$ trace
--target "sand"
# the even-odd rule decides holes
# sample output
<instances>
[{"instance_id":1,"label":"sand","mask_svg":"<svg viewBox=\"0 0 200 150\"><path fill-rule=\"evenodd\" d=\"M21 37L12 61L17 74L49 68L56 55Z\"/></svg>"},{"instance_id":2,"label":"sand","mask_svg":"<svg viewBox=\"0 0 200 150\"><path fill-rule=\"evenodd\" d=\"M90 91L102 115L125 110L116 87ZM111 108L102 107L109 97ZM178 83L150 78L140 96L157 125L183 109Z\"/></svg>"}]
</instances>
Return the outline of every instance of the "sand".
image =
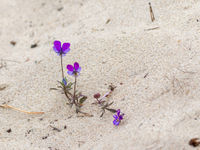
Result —
<instances>
[{"instance_id":1,"label":"sand","mask_svg":"<svg viewBox=\"0 0 200 150\"><path fill-rule=\"evenodd\" d=\"M195 149L187 144L191 138L200 137L200 74L200 42L199 38L200 30L199 0L188 0L150 1L155 15L155 21L151 22L148 1L143 0L44 0L0 0L0 88L0 104L7 104L28 111L41 111L45 114L27 114L10 109L0 109L0 150L7 150L68 150L73 149L92 150L190 150ZM66 105L66 97L57 91L50 91L49 89L57 86L57 80L61 80L60 59L52 49L54 39L71 43L71 50L64 58L64 65L79 62L82 69L81 74L78 78L78 90L82 92L89 97L81 110L93 114L93 117L81 117ZM93 95L98 92L103 95L108 91L108 87L111 83L117 87L108 101L113 102L112 108L120 109L126 115L118 128L112 124L113 118L112 113L107 112L100 118L101 111L98 107L91 105L94 101ZM59 132L51 127L59 128ZM12 46L11 41L17 42ZM30 47L37 43L35 48ZM73 81L72 76L68 79Z\"/></svg>"}]
</instances>

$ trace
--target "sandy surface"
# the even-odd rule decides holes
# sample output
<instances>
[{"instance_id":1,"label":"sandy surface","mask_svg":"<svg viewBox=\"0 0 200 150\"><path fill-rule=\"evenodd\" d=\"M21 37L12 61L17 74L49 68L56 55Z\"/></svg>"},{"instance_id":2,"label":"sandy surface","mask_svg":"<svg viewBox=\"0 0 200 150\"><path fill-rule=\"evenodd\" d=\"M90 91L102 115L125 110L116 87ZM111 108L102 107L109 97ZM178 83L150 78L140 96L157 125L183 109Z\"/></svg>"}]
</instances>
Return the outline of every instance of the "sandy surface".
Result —
<instances>
[{"instance_id":1,"label":"sandy surface","mask_svg":"<svg viewBox=\"0 0 200 150\"><path fill-rule=\"evenodd\" d=\"M100 150L186 150L195 149L188 145L190 138L200 137L200 60L200 14L200 0L180 0L151 1L156 20L152 23L150 18L148 1L143 0L44 0L0 0L0 86L7 84L6 88L0 91L0 104L5 103L29 111L45 111L44 115L31 115L18 112L13 110L0 108L0 150L21 150L25 149L36 150L65 150L74 149L91 150L95 149ZM94 117L79 117L67 106L65 97L57 91L48 91L52 87L56 87L57 82L61 77L60 62L59 57L52 51L52 44L55 39L71 43L71 50L64 60L64 65L78 61L82 68L81 75L78 79L78 89L89 97L82 110L91 113ZM103 118L98 117L101 113L98 107L90 104L94 102L93 94L97 92L103 94L108 91L108 86L111 82L117 87L109 101L114 101L113 108L120 108L126 115L120 126L116 127L112 124L113 118L111 113L106 113ZM53 131L50 125L59 128L61 132ZM11 45L9 41L16 41L16 46ZM39 45L34 48L29 48L35 43ZM147 29L158 27L155 31ZM11 128L10 134L6 131ZM110 22L106 23L109 18Z\"/></svg>"}]
</instances>

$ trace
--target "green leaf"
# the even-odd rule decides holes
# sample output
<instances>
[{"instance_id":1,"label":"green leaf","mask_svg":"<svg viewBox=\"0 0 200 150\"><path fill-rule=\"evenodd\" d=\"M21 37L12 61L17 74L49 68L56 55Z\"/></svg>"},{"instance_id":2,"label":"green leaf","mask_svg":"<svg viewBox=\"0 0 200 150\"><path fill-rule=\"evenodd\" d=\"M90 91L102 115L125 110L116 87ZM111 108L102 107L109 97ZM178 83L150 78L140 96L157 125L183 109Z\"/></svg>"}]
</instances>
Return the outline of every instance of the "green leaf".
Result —
<instances>
[{"instance_id":1,"label":"green leaf","mask_svg":"<svg viewBox=\"0 0 200 150\"><path fill-rule=\"evenodd\" d=\"M61 86L59 86L57 87L63 89L63 87Z\"/></svg>"},{"instance_id":2,"label":"green leaf","mask_svg":"<svg viewBox=\"0 0 200 150\"><path fill-rule=\"evenodd\" d=\"M107 103L104 108L106 108L112 105L114 102L110 102L112 103Z\"/></svg>"},{"instance_id":3,"label":"green leaf","mask_svg":"<svg viewBox=\"0 0 200 150\"><path fill-rule=\"evenodd\" d=\"M103 110L101 115L99 116L102 117L103 117L103 116L105 112L105 110Z\"/></svg>"},{"instance_id":4,"label":"green leaf","mask_svg":"<svg viewBox=\"0 0 200 150\"><path fill-rule=\"evenodd\" d=\"M56 88L50 88L50 90L59 90Z\"/></svg>"},{"instance_id":5,"label":"green leaf","mask_svg":"<svg viewBox=\"0 0 200 150\"><path fill-rule=\"evenodd\" d=\"M84 103L84 102L87 98L87 96L83 96L79 101L80 104Z\"/></svg>"},{"instance_id":6,"label":"green leaf","mask_svg":"<svg viewBox=\"0 0 200 150\"><path fill-rule=\"evenodd\" d=\"M64 83L63 83L59 81L57 81L63 88L65 86Z\"/></svg>"},{"instance_id":7,"label":"green leaf","mask_svg":"<svg viewBox=\"0 0 200 150\"><path fill-rule=\"evenodd\" d=\"M73 84L74 83L69 82L66 87L69 89L71 89Z\"/></svg>"},{"instance_id":8,"label":"green leaf","mask_svg":"<svg viewBox=\"0 0 200 150\"><path fill-rule=\"evenodd\" d=\"M114 109L106 108L105 109L113 113L118 112Z\"/></svg>"},{"instance_id":9,"label":"green leaf","mask_svg":"<svg viewBox=\"0 0 200 150\"><path fill-rule=\"evenodd\" d=\"M112 101L111 103L107 103L104 105L103 105L102 109L106 109L107 108L114 103Z\"/></svg>"}]
</instances>

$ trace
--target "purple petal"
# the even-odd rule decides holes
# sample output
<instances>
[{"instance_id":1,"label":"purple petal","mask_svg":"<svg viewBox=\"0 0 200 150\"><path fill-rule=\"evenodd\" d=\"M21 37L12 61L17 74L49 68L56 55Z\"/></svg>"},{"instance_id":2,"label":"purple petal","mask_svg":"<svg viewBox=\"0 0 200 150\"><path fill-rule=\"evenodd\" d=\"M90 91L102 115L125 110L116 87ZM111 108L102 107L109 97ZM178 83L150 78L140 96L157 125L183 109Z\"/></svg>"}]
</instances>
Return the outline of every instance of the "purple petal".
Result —
<instances>
[{"instance_id":1,"label":"purple petal","mask_svg":"<svg viewBox=\"0 0 200 150\"><path fill-rule=\"evenodd\" d=\"M56 53L60 54L60 50L57 50L55 46L53 48Z\"/></svg>"},{"instance_id":2,"label":"purple petal","mask_svg":"<svg viewBox=\"0 0 200 150\"><path fill-rule=\"evenodd\" d=\"M54 41L54 50L57 49L55 50L60 51L61 49L61 42L59 41Z\"/></svg>"},{"instance_id":3,"label":"purple petal","mask_svg":"<svg viewBox=\"0 0 200 150\"><path fill-rule=\"evenodd\" d=\"M70 75L73 75L74 74L73 71L68 71L66 72Z\"/></svg>"},{"instance_id":4,"label":"purple petal","mask_svg":"<svg viewBox=\"0 0 200 150\"><path fill-rule=\"evenodd\" d=\"M61 55L62 57L67 55L63 53ZM59 55L60 57L60 52Z\"/></svg>"},{"instance_id":5,"label":"purple petal","mask_svg":"<svg viewBox=\"0 0 200 150\"><path fill-rule=\"evenodd\" d=\"M74 69L77 71L79 69L79 65L78 62L75 62L74 65Z\"/></svg>"},{"instance_id":6,"label":"purple petal","mask_svg":"<svg viewBox=\"0 0 200 150\"><path fill-rule=\"evenodd\" d=\"M120 116L120 109L117 110L117 115Z\"/></svg>"},{"instance_id":7,"label":"purple petal","mask_svg":"<svg viewBox=\"0 0 200 150\"><path fill-rule=\"evenodd\" d=\"M63 51L67 50L68 48L69 50L70 44L71 43L63 43L62 48Z\"/></svg>"},{"instance_id":8,"label":"purple petal","mask_svg":"<svg viewBox=\"0 0 200 150\"><path fill-rule=\"evenodd\" d=\"M80 66L77 70L78 74L79 72L80 74L81 68Z\"/></svg>"},{"instance_id":9,"label":"purple petal","mask_svg":"<svg viewBox=\"0 0 200 150\"><path fill-rule=\"evenodd\" d=\"M123 118L123 116L121 114L119 117L119 120L122 120Z\"/></svg>"},{"instance_id":10,"label":"purple petal","mask_svg":"<svg viewBox=\"0 0 200 150\"><path fill-rule=\"evenodd\" d=\"M70 48L69 48L65 50L62 50L63 54L65 54L69 52L70 50Z\"/></svg>"},{"instance_id":11,"label":"purple petal","mask_svg":"<svg viewBox=\"0 0 200 150\"><path fill-rule=\"evenodd\" d=\"M114 125L118 126L120 122L116 120L114 120L113 123Z\"/></svg>"},{"instance_id":12,"label":"purple petal","mask_svg":"<svg viewBox=\"0 0 200 150\"><path fill-rule=\"evenodd\" d=\"M118 119L118 116L117 115L113 115L114 118L117 119Z\"/></svg>"},{"instance_id":13,"label":"purple petal","mask_svg":"<svg viewBox=\"0 0 200 150\"><path fill-rule=\"evenodd\" d=\"M67 65L67 68L68 70L73 72L74 68L72 65Z\"/></svg>"}]
</instances>

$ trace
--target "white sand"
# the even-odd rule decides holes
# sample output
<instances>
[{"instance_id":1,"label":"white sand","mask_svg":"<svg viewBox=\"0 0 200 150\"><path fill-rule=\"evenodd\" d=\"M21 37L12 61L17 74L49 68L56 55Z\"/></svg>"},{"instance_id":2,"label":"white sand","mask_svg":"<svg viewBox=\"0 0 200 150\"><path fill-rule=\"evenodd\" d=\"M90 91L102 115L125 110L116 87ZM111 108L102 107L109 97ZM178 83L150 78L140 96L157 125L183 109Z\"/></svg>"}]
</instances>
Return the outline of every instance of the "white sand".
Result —
<instances>
[{"instance_id":1,"label":"white sand","mask_svg":"<svg viewBox=\"0 0 200 150\"><path fill-rule=\"evenodd\" d=\"M92 150L96 149L115 150L186 150L195 149L188 145L190 138L200 137L200 60L200 24L199 20L200 0L180 0L151 1L156 20L152 23L150 18L148 1L142 0L54 0L0 0L0 59L3 66L0 70L0 85L7 84L7 88L0 91L0 104L5 103L28 111L44 111L45 115L30 115L7 109L0 108L0 150L7 150L39 149L66 150L73 149ZM94 114L92 118L80 118L65 104L66 100L64 96L56 91L48 91L52 87L56 87L56 80L61 79L60 58L52 51L52 44L55 39L71 43L71 50L64 59L64 65L78 61L82 68L81 75L78 79L78 89L89 97L82 110ZM114 102L113 108L120 108L126 115L120 126L116 127L112 124L113 118L111 113L107 112L103 118L98 117L101 113L97 107L90 104L94 101L93 96L96 92L105 93L110 82L118 86L109 100ZM54 126L62 130L61 132L53 131L50 125ZM38 47L31 49L30 45L38 41ZM12 40L17 42L15 46L10 45ZM160 27L154 30L145 30L153 27ZM11 128L11 134L5 131ZM105 24L109 18L111 22ZM56 10L63 7L61 11Z\"/></svg>"}]
</instances>

